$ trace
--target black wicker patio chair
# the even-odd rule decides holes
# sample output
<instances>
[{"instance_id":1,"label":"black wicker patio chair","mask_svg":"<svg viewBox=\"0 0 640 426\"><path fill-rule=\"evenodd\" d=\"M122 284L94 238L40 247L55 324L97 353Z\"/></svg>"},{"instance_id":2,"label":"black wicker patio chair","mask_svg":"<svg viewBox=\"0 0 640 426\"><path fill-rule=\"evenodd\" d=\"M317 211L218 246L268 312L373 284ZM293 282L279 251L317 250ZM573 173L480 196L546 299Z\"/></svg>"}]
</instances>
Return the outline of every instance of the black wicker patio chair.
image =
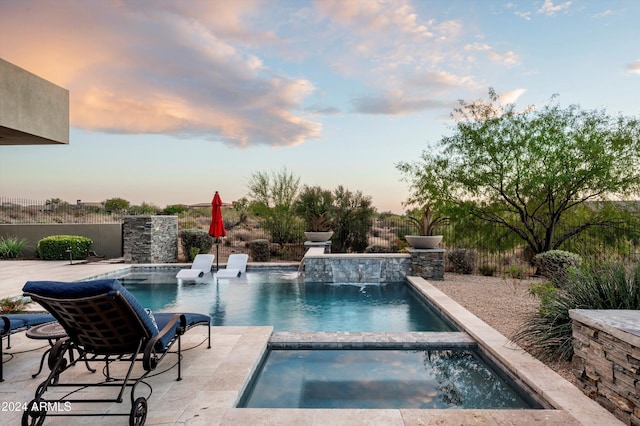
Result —
<instances>
[{"instance_id":1,"label":"black wicker patio chair","mask_svg":"<svg viewBox=\"0 0 640 426\"><path fill-rule=\"evenodd\" d=\"M115 278L78 282L28 281L23 288L24 295L39 303L57 319L69 336L58 341L51 350L48 360L50 372L46 380L37 387L34 397L23 414L22 423L27 425L42 424L46 416L80 415L103 416L129 416L129 423L133 425L143 425L147 415L147 398L135 396L136 385L143 383L152 391L151 386L144 381L168 353L177 353L177 380L181 380L181 335L194 326L202 325L208 328L207 342L210 349L210 316L201 314L189 313L152 313L144 309L131 293ZM91 363L104 363L103 373L106 379L90 383L72 383L67 381L66 371L81 360ZM130 387L131 410L127 413L79 413L76 404L101 402L108 403L122 403L126 387ZM119 392L115 398L102 399L82 398L77 397L76 391L95 386L115 387ZM124 362L128 369L124 377L113 377L109 367L115 362ZM50 387L59 396L59 387L76 388L60 398L48 400L45 396ZM138 361L142 363L143 371L138 377L132 377L133 366ZM69 411L55 409L48 414L47 407L72 407ZM71 356L64 358L73 350L79 354L75 359ZM170 350L176 342L177 351Z\"/></svg>"},{"instance_id":2,"label":"black wicker patio chair","mask_svg":"<svg viewBox=\"0 0 640 426\"><path fill-rule=\"evenodd\" d=\"M5 314L0 316L0 345L0 382L4 381L4 356L3 349L4 345L3 341L6 337L7 343L6 349L11 349L11 335L20 332L27 330L32 327L38 325L55 321L55 318L49 314L33 313L21 313L19 314ZM13 354L5 354L11 356Z\"/></svg>"}]
</instances>

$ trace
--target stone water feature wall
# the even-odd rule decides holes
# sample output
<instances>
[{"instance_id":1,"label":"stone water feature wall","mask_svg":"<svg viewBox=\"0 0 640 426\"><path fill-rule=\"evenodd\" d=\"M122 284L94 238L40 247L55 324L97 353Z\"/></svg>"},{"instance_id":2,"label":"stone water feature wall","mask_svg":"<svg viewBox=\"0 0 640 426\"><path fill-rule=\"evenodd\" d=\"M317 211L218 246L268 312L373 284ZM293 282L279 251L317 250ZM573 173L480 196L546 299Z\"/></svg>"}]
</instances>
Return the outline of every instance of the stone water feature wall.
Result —
<instances>
[{"instance_id":1,"label":"stone water feature wall","mask_svg":"<svg viewBox=\"0 0 640 426\"><path fill-rule=\"evenodd\" d=\"M395 282L403 280L410 270L410 256L405 254L324 254L316 256L305 256L304 260L305 282L339 282L360 283Z\"/></svg>"},{"instance_id":2,"label":"stone water feature wall","mask_svg":"<svg viewBox=\"0 0 640 426\"><path fill-rule=\"evenodd\" d=\"M178 222L176 216L125 216L123 224L123 254L125 263L173 263L177 262L178 252Z\"/></svg>"},{"instance_id":3,"label":"stone water feature wall","mask_svg":"<svg viewBox=\"0 0 640 426\"><path fill-rule=\"evenodd\" d=\"M305 282L339 282L358 283L395 282L404 280L407 275L421 276L426 279L432 279L440 280L444 279L444 256L445 250L440 249L430 250L413 250L408 254L397 253L393 254L309 254L305 256L304 261Z\"/></svg>"},{"instance_id":4,"label":"stone water feature wall","mask_svg":"<svg viewBox=\"0 0 640 426\"><path fill-rule=\"evenodd\" d=\"M573 350L572 371L579 381L585 394L599 403L627 425L640 425L640 311L622 310L585 310L578 309L569 311L573 322Z\"/></svg>"}]
</instances>

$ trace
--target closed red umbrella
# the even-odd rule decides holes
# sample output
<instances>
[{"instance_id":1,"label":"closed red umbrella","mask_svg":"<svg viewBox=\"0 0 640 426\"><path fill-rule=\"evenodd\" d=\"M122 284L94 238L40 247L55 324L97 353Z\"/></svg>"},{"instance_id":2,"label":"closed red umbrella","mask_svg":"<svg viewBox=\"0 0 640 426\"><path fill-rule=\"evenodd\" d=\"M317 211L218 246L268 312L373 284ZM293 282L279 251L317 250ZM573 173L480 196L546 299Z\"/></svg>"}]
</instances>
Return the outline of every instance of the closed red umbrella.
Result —
<instances>
[{"instance_id":1,"label":"closed red umbrella","mask_svg":"<svg viewBox=\"0 0 640 426\"><path fill-rule=\"evenodd\" d=\"M220 237L226 237L226 232L222 216L221 210L222 202L220 197L218 191L216 191L211 203L212 205L212 218L208 234L216 239L216 270L218 270L219 260L218 254L219 242Z\"/></svg>"}]
</instances>

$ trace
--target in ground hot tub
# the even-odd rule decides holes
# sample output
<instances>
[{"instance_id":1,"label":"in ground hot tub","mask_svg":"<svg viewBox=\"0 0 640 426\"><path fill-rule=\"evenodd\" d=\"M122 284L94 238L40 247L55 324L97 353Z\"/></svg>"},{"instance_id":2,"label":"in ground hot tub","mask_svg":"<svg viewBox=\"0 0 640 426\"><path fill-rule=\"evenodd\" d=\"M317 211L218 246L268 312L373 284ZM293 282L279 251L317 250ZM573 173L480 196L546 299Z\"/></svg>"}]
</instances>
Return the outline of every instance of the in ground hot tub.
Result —
<instances>
[{"instance_id":1,"label":"in ground hot tub","mask_svg":"<svg viewBox=\"0 0 640 426\"><path fill-rule=\"evenodd\" d=\"M366 409L399 408L430 409L459 408L468 409L520 409L543 408L514 383L498 374L488 361L481 358L475 349L456 348L431 350L343 349L317 349L305 350L271 349L251 385L244 394L238 406L245 408L331 408L335 409L354 408Z\"/></svg>"}]
</instances>

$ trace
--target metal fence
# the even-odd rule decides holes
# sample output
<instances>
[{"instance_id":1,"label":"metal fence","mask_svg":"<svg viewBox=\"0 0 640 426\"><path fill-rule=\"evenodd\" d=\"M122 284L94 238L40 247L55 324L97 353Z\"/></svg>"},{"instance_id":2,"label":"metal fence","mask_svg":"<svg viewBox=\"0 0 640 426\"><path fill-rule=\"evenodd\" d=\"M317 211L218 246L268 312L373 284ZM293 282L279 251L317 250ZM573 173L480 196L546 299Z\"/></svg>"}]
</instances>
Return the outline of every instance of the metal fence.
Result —
<instances>
[{"instance_id":1,"label":"metal fence","mask_svg":"<svg viewBox=\"0 0 640 426\"><path fill-rule=\"evenodd\" d=\"M57 200L37 201L27 199L0 197L0 224L34 224L73 223L122 223L123 212L107 212L102 203L83 203L79 201L75 204Z\"/></svg>"},{"instance_id":2,"label":"metal fence","mask_svg":"<svg viewBox=\"0 0 640 426\"><path fill-rule=\"evenodd\" d=\"M459 249L471 250L474 255L475 271L486 268L493 269L495 274L501 274L512 266L526 267L530 258L529 251L521 242L503 228L486 224L479 228L460 227L453 224L439 229L444 236L442 245L449 253ZM0 224L77 223L121 223L125 214L163 214L152 209L146 210L136 207L123 211L108 211L100 204L78 202L73 204L56 200L38 201L0 197ZM603 258L638 259L640 248L640 220L632 220L628 223L589 230L567 241L561 248L592 258ZM261 219L253 217L245 217L232 208L224 208L223 213L227 234L218 247L219 255L222 260L233 252L248 252L247 242L257 239L271 239ZM404 236L413 232L413 228L405 217L394 215L380 215L373 219L368 236L369 250L397 252L405 247ZM273 261L299 261L304 253L304 225L301 220L294 223L292 235L298 235L299 239L283 246L273 245ZM211 216L211 207L196 207L177 214L179 229L208 229ZM453 266L447 260L447 270Z\"/></svg>"}]
</instances>

